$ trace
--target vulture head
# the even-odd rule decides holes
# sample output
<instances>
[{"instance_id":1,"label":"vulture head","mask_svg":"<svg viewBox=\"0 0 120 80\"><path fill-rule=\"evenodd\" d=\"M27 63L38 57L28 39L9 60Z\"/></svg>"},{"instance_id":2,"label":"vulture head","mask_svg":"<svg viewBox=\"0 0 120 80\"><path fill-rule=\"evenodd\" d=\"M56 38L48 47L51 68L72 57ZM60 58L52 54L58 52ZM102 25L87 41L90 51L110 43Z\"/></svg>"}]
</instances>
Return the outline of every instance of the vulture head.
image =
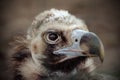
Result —
<instances>
[{"instance_id":1,"label":"vulture head","mask_svg":"<svg viewBox=\"0 0 120 80\"><path fill-rule=\"evenodd\" d=\"M37 16L35 20L33 22L32 26L28 31L27 39L31 39L31 44L29 45L32 55L32 57L35 63L37 64L41 64L47 69L54 72L54 71L69 72L73 71L74 69L82 67L83 68L85 67L88 60L93 61L89 58L94 57L99 57L102 62L103 62L104 53L103 48L103 46L99 38L95 33L91 32L88 31L87 27L83 21L70 14L66 11L61 10L51 9L50 11L46 11ZM88 65L87 68L89 67ZM42 60L42 64L41 62Z\"/></svg>"},{"instance_id":2,"label":"vulture head","mask_svg":"<svg viewBox=\"0 0 120 80\"><path fill-rule=\"evenodd\" d=\"M84 70L88 72L93 71L91 70L95 69L93 57L97 57L99 58L101 62L103 62L104 54L103 44L102 43L98 36L94 33L89 31L86 25L82 20L77 18L73 15L64 10L50 9L52 10L45 11L42 13L41 13L36 17L31 26L28 30L26 41L27 39L29 42L27 46L27 47L29 50L31 55L30 60L29 58L23 66L23 62L22 64L22 68L20 68L21 72L24 72L25 75L28 74L26 70L24 69L30 69L38 74L43 75L43 76L47 74L51 75L54 74L60 75L68 74L74 72L76 72L75 73L79 71ZM33 73L28 70L29 74L31 73ZM30 66L30 61L32 62ZM31 65L31 69L30 67Z\"/></svg>"}]
</instances>

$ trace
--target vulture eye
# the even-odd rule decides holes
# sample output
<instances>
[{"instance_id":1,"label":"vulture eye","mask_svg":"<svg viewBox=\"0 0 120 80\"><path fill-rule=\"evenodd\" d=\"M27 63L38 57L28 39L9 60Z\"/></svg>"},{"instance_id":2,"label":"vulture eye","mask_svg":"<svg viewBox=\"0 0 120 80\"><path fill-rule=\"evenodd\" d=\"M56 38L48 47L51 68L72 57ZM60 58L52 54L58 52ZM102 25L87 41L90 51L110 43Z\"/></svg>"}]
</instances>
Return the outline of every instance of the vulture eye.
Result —
<instances>
[{"instance_id":1,"label":"vulture eye","mask_svg":"<svg viewBox=\"0 0 120 80\"><path fill-rule=\"evenodd\" d=\"M51 44L55 44L59 42L60 41L60 37L58 33L54 32L51 32L47 33L45 37L46 41L47 42Z\"/></svg>"},{"instance_id":2,"label":"vulture eye","mask_svg":"<svg viewBox=\"0 0 120 80\"><path fill-rule=\"evenodd\" d=\"M49 35L48 33L48 38L49 40L54 41L58 38L58 35L55 33L50 33Z\"/></svg>"}]
</instances>

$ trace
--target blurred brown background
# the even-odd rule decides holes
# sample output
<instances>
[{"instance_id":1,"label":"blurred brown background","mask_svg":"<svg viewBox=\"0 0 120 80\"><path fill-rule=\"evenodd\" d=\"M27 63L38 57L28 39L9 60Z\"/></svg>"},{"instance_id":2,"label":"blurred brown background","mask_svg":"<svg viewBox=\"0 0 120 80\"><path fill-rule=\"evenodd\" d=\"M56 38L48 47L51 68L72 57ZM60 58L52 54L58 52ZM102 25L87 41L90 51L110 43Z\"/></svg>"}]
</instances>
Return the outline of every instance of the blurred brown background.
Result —
<instances>
[{"instance_id":1,"label":"blurred brown background","mask_svg":"<svg viewBox=\"0 0 120 80\"><path fill-rule=\"evenodd\" d=\"M120 11L119 0L70 0L72 1L68 0L0 0L0 80L8 80L10 79L6 76L10 75L5 73L7 69L7 64L5 64L6 59L6 55L10 54L7 51L8 47L8 43L11 39L14 36L18 34L22 34L26 33L27 28L31 25L32 21L36 15L45 10L52 8L62 9L66 9L71 13L84 20L88 26L89 29L99 35L102 40L105 47L105 51L106 55L105 56L105 60L103 64L98 70L98 71L120 77L120 45L119 47L120 41L119 43L120 39L119 37L120 35L119 29L120 31Z\"/></svg>"}]
</instances>

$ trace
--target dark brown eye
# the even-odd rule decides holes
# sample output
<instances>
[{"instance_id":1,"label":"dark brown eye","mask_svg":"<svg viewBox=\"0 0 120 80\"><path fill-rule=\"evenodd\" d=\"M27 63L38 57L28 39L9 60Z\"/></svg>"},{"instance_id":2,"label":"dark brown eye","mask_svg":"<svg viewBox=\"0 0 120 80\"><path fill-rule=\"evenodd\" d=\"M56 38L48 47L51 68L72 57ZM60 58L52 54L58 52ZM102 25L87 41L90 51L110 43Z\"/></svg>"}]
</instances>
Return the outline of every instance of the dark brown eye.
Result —
<instances>
[{"instance_id":1,"label":"dark brown eye","mask_svg":"<svg viewBox=\"0 0 120 80\"><path fill-rule=\"evenodd\" d=\"M48 36L49 39L53 41L54 41L58 38L58 34L54 33L49 33Z\"/></svg>"},{"instance_id":2,"label":"dark brown eye","mask_svg":"<svg viewBox=\"0 0 120 80\"><path fill-rule=\"evenodd\" d=\"M54 32L49 32L44 36L47 43L54 44L58 43L61 39L60 35L58 33Z\"/></svg>"}]
</instances>

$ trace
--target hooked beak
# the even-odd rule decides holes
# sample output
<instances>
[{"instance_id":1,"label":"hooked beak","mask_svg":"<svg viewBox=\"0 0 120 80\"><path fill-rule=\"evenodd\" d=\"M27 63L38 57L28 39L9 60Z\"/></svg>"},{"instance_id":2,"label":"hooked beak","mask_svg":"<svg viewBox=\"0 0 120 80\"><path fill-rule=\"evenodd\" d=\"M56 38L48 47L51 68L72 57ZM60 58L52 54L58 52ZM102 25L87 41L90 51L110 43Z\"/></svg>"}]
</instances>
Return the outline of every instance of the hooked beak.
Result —
<instances>
[{"instance_id":1,"label":"hooked beak","mask_svg":"<svg viewBox=\"0 0 120 80\"><path fill-rule=\"evenodd\" d=\"M53 54L60 55L64 55L67 57L63 59L60 61L65 61L65 60L81 56L94 57L99 57L102 63L104 59L104 49L103 45L101 41L97 35L91 32L81 30L77 29L75 31L74 29L71 35L72 43L72 45L71 46L63 48L53 52Z\"/></svg>"}]
</instances>

